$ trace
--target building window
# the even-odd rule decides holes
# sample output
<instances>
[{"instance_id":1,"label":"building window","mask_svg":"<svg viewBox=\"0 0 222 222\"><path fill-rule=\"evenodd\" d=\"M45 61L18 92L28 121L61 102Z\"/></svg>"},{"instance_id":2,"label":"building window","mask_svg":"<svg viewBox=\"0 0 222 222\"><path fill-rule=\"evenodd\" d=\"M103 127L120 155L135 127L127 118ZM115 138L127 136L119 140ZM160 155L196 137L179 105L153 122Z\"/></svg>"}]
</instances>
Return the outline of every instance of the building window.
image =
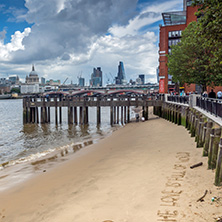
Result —
<instances>
[{"instance_id":1,"label":"building window","mask_svg":"<svg viewBox=\"0 0 222 222\"><path fill-rule=\"evenodd\" d=\"M182 33L182 31L180 30L176 30L178 31L172 31L168 33L168 37L171 38L176 38L181 37Z\"/></svg>"}]
</instances>

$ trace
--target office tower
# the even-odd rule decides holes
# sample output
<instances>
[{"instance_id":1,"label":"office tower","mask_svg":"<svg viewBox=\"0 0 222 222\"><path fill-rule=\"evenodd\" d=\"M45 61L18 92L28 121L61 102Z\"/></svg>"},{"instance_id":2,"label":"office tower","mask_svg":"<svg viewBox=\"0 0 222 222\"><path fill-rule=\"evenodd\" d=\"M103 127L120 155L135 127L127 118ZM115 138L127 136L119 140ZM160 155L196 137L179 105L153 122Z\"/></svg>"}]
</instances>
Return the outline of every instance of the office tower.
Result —
<instances>
[{"instance_id":1,"label":"office tower","mask_svg":"<svg viewBox=\"0 0 222 222\"><path fill-rule=\"evenodd\" d=\"M93 69L93 73L91 74L90 85L90 86L95 87L102 86L102 74L101 67L97 67L97 69L95 68Z\"/></svg>"},{"instance_id":2,"label":"office tower","mask_svg":"<svg viewBox=\"0 0 222 222\"><path fill-rule=\"evenodd\" d=\"M116 80L116 84L121 85L123 85L127 83L126 78L124 67L123 62L120 61L118 67L118 73L116 78L115 78Z\"/></svg>"},{"instance_id":3,"label":"office tower","mask_svg":"<svg viewBox=\"0 0 222 222\"><path fill-rule=\"evenodd\" d=\"M79 85L80 87L84 87L85 85L85 79L81 77L79 79Z\"/></svg>"},{"instance_id":4,"label":"office tower","mask_svg":"<svg viewBox=\"0 0 222 222\"><path fill-rule=\"evenodd\" d=\"M139 77L141 80L141 84L145 84L145 75L144 74L140 74Z\"/></svg>"}]
</instances>

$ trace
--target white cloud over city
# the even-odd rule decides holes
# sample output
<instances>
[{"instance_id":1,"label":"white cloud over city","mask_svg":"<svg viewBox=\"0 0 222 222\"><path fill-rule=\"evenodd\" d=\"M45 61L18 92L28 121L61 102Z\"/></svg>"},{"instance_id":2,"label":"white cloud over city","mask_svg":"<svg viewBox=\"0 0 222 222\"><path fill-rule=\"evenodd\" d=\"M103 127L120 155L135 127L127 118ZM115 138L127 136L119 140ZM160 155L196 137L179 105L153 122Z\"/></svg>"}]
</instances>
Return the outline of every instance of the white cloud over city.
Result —
<instances>
[{"instance_id":1,"label":"white cloud over city","mask_svg":"<svg viewBox=\"0 0 222 222\"><path fill-rule=\"evenodd\" d=\"M105 1L101 0L52 0L42 1L36 0L26 0L26 5L27 10L14 10L14 16L17 21L26 20L30 25L22 31L16 31L11 37L11 41L4 44L4 38L7 33L7 29L0 30L0 64L2 68L0 73L17 74L24 78L31 70L31 65L35 64L36 69L40 77L45 76L46 78L61 79L61 81L67 77L71 80L75 82L80 74L88 80L92 71L93 67L101 67L105 77L111 73L116 77L118 62L124 61L127 79L136 79L139 73L146 74L146 80L154 82L156 79L155 75L158 64L158 34L153 31L159 28L152 25L161 20L161 13L164 11L178 10L182 3L177 1L154 1L138 5L137 0L109 0Z\"/></svg>"}]
</instances>

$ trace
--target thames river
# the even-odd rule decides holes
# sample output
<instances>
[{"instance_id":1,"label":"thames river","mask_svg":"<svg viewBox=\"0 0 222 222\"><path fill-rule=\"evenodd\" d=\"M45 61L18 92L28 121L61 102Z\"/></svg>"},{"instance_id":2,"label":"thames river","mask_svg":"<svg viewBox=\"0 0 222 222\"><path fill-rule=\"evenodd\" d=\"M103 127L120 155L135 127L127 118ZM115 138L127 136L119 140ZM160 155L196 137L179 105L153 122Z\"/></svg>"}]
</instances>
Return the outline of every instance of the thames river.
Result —
<instances>
[{"instance_id":1,"label":"thames river","mask_svg":"<svg viewBox=\"0 0 222 222\"><path fill-rule=\"evenodd\" d=\"M67 150L72 149L75 144L90 144L95 142L111 133L119 127L121 126L110 127L109 108L101 108L101 123L100 127L97 127L96 122L96 108L89 108L89 126L77 126L73 125L69 126L67 123L67 113L64 107L63 112L63 123L56 126L54 121L49 124L31 124L23 125L22 100L20 99L15 99L13 100L0 100L0 166L4 165L4 167L17 164L17 163L24 162L39 158L47 154L57 150ZM54 120L53 115L54 113L52 108L51 112L52 120Z\"/></svg>"}]
</instances>

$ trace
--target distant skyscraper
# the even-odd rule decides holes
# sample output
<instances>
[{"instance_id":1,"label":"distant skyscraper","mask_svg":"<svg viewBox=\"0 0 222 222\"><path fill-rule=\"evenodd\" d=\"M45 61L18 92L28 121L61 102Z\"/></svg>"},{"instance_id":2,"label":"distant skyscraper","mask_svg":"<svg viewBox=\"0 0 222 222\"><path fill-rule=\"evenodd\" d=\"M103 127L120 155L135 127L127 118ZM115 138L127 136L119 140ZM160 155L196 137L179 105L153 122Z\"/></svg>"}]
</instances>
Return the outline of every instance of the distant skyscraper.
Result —
<instances>
[{"instance_id":1,"label":"distant skyscraper","mask_svg":"<svg viewBox=\"0 0 222 222\"><path fill-rule=\"evenodd\" d=\"M141 84L145 84L145 75L144 74L140 74L139 77L141 80Z\"/></svg>"},{"instance_id":2,"label":"distant skyscraper","mask_svg":"<svg viewBox=\"0 0 222 222\"><path fill-rule=\"evenodd\" d=\"M102 74L101 67L97 67L97 69L95 68L93 69L93 73L91 74L90 85L91 86L95 87L100 86L102 86Z\"/></svg>"},{"instance_id":3,"label":"distant skyscraper","mask_svg":"<svg viewBox=\"0 0 222 222\"><path fill-rule=\"evenodd\" d=\"M80 87L84 87L85 85L85 79L81 77L79 79L79 85Z\"/></svg>"},{"instance_id":4,"label":"distant skyscraper","mask_svg":"<svg viewBox=\"0 0 222 222\"><path fill-rule=\"evenodd\" d=\"M136 84L139 85L143 84L142 83L142 81L140 77L139 76L136 80Z\"/></svg>"},{"instance_id":5,"label":"distant skyscraper","mask_svg":"<svg viewBox=\"0 0 222 222\"><path fill-rule=\"evenodd\" d=\"M10 75L9 80L11 83L12 84L18 84L19 82L19 77L17 76L11 76Z\"/></svg>"},{"instance_id":6,"label":"distant skyscraper","mask_svg":"<svg viewBox=\"0 0 222 222\"><path fill-rule=\"evenodd\" d=\"M116 79L115 77L116 81L116 84L120 85L125 84L127 83L126 78L124 67L123 62L120 61L119 64L118 69L118 73Z\"/></svg>"},{"instance_id":7,"label":"distant skyscraper","mask_svg":"<svg viewBox=\"0 0 222 222\"><path fill-rule=\"evenodd\" d=\"M41 77L41 84L44 85L45 85L46 81L44 77Z\"/></svg>"}]
</instances>

